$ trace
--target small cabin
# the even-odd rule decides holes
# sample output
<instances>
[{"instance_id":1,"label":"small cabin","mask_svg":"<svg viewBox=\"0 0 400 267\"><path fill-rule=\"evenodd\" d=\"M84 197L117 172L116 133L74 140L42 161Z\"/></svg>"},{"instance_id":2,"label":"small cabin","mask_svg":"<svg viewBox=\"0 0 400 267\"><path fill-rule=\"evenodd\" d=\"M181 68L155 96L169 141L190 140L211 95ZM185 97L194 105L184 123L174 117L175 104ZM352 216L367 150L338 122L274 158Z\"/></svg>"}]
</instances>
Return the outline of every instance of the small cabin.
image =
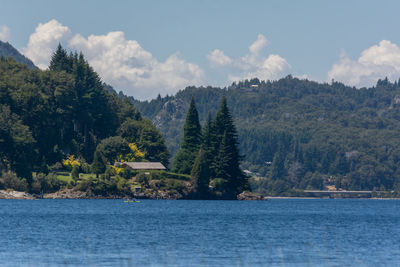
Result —
<instances>
[{"instance_id":1,"label":"small cabin","mask_svg":"<svg viewBox=\"0 0 400 267\"><path fill-rule=\"evenodd\" d=\"M117 162L116 161L115 166L121 167L123 168L128 167L134 170L166 170L166 167L160 162Z\"/></svg>"}]
</instances>

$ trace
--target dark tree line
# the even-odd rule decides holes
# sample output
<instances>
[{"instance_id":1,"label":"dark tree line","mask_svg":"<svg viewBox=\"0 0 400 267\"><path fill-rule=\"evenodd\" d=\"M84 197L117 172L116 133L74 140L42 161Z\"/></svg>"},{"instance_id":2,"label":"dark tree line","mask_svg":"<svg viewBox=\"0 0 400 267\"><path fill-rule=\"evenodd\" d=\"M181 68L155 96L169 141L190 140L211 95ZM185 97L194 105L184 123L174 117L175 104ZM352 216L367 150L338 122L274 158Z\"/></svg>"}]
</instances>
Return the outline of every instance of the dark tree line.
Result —
<instances>
[{"instance_id":1,"label":"dark tree line","mask_svg":"<svg viewBox=\"0 0 400 267\"><path fill-rule=\"evenodd\" d=\"M239 166L241 158L239 154L237 132L231 115L228 109L226 98L222 98L219 109L214 119L209 115L202 130L199 122L199 118L194 99L192 98L187 112L181 146L174 159L173 170L179 173L190 174L194 180L196 185L197 197L202 198L212 197L209 191L209 185L211 180L217 180L221 187L220 197L231 199L235 199L238 193L242 192L247 187L247 181Z\"/></svg>"}]
</instances>

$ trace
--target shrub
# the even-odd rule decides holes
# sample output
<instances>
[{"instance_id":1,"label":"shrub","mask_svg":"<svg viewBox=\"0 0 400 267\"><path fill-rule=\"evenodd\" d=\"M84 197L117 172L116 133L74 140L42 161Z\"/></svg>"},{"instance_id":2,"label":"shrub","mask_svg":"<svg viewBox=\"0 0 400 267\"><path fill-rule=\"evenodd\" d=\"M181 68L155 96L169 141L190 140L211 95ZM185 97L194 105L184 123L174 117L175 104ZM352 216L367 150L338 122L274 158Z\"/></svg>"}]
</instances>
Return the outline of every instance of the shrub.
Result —
<instances>
[{"instance_id":1,"label":"shrub","mask_svg":"<svg viewBox=\"0 0 400 267\"><path fill-rule=\"evenodd\" d=\"M76 181L77 180L79 179L79 166L73 166L71 173L71 175L72 179Z\"/></svg>"},{"instance_id":2,"label":"shrub","mask_svg":"<svg viewBox=\"0 0 400 267\"><path fill-rule=\"evenodd\" d=\"M40 189L43 190L44 193L51 193L57 191L64 185L66 185L66 183L61 181L58 178L57 180L57 175L53 173L46 175L42 173L39 173L36 177L37 180L40 184Z\"/></svg>"},{"instance_id":3,"label":"shrub","mask_svg":"<svg viewBox=\"0 0 400 267\"><path fill-rule=\"evenodd\" d=\"M136 181L141 184L146 185L150 184L149 183L149 177L145 174L143 173L139 173L136 177Z\"/></svg>"},{"instance_id":4,"label":"shrub","mask_svg":"<svg viewBox=\"0 0 400 267\"><path fill-rule=\"evenodd\" d=\"M28 189L28 184L26 180L27 179L20 178L14 173L10 171L6 172L3 172L2 175L0 179L0 183L3 188L8 189L12 189L18 191L27 191Z\"/></svg>"},{"instance_id":5,"label":"shrub","mask_svg":"<svg viewBox=\"0 0 400 267\"><path fill-rule=\"evenodd\" d=\"M81 164L78 160L74 158L74 155L72 155L67 158L68 159L63 160L63 164L65 168L69 171L70 171L74 168L72 167L78 166L78 168Z\"/></svg>"},{"instance_id":6,"label":"shrub","mask_svg":"<svg viewBox=\"0 0 400 267\"><path fill-rule=\"evenodd\" d=\"M87 163L82 163L81 165L81 169L82 173L89 174L91 173L91 165Z\"/></svg>"}]
</instances>

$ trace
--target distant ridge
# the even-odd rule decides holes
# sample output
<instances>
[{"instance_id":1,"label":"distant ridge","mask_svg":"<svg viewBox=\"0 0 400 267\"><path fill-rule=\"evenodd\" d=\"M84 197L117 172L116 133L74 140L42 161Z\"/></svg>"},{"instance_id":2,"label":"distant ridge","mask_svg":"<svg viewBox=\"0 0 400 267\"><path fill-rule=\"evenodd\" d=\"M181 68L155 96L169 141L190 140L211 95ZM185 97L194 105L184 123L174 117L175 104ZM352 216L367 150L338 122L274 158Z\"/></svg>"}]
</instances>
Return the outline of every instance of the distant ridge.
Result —
<instances>
[{"instance_id":1,"label":"distant ridge","mask_svg":"<svg viewBox=\"0 0 400 267\"><path fill-rule=\"evenodd\" d=\"M8 42L4 42L0 41L0 57L2 57L6 58L11 57L15 59L18 63L24 64L28 66L28 68L33 69L37 69L38 67L34 65L34 63L29 59L23 55L16 49L10 44Z\"/></svg>"}]
</instances>

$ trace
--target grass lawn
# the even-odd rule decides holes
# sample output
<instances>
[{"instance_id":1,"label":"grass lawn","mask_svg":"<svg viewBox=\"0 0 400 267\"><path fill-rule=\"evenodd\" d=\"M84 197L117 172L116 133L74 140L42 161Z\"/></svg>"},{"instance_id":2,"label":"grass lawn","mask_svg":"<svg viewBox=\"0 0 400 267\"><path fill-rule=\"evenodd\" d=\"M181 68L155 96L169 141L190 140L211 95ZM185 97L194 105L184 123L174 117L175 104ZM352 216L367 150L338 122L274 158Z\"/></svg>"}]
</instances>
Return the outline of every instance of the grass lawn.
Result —
<instances>
[{"instance_id":1,"label":"grass lawn","mask_svg":"<svg viewBox=\"0 0 400 267\"><path fill-rule=\"evenodd\" d=\"M68 183L73 180L70 172L58 172L57 175L57 179L58 179L67 183ZM79 176L80 179L83 180L89 179L90 177L94 178L97 176L94 174L88 174L80 173Z\"/></svg>"},{"instance_id":2,"label":"grass lawn","mask_svg":"<svg viewBox=\"0 0 400 267\"><path fill-rule=\"evenodd\" d=\"M58 172L57 175L57 179L58 179L67 183L68 183L73 180L70 173L68 172Z\"/></svg>"}]
</instances>

